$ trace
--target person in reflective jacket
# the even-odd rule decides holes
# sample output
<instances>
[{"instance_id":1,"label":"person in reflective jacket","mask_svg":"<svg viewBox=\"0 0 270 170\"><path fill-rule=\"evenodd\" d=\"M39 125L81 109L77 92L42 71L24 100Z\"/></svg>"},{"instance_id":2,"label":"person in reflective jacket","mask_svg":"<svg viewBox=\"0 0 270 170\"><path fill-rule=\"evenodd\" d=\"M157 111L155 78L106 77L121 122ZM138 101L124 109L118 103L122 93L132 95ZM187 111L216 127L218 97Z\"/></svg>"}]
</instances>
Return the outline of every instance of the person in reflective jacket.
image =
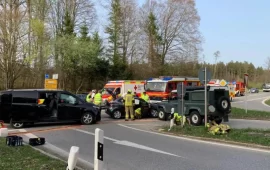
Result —
<instances>
[{"instance_id":1,"label":"person in reflective jacket","mask_svg":"<svg viewBox=\"0 0 270 170\"><path fill-rule=\"evenodd\" d=\"M127 93L123 98L124 103L125 107L125 111L126 113L125 117L125 121L128 121L129 117L129 113L131 118L133 120L134 120L133 107L133 105L135 102L133 94L130 93L132 93L130 89L129 89Z\"/></svg>"}]
</instances>

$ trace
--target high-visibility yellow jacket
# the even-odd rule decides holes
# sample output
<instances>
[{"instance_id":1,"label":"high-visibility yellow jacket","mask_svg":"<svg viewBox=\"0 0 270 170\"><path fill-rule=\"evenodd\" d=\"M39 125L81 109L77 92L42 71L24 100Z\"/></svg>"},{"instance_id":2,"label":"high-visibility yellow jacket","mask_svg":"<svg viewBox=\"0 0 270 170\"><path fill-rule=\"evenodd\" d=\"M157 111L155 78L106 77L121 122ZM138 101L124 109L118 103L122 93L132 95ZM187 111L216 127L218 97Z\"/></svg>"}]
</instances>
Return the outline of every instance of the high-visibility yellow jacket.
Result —
<instances>
[{"instance_id":1,"label":"high-visibility yellow jacket","mask_svg":"<svg viewBox=\"0 0 270 170\"><path fill-rule=\"evenodd\" d=\"M123 99L124 101L125 106L133 106L134 98L135 97L131 94L126 94Z\"/></svg>"},{"instance_id":2,"label":"high-visibility yellow jacket","mask_svg":"<svg viewBox=\"0 0 270 170\"><path fill-rule=\"evenodd\" d=\"M94 104L98 105L101 104L102 100L102 98L101 93L97 93L96 95L95 93L94 100Z\"/></svg>"}]
</instances>

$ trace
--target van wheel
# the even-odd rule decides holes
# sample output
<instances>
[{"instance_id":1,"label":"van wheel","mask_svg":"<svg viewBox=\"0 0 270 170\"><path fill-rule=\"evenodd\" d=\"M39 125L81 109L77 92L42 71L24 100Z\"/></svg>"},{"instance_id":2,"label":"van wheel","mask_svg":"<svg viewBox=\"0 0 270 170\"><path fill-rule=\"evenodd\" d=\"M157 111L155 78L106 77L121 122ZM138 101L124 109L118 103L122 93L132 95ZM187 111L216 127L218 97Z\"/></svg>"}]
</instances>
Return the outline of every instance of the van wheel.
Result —
<instances>
[{"instance_id":1,"label":"van wheel","mask_svg":"<svg viewBox=\"0 0 270 170\"><path fill-rule=\"evenodd\" d=\"M190 114L190 121L192 125L199 126L202 124L202 117L199 113L198 111L192 111Z\"/></svg>"},{"instance_id":2,"label":"van wheel","mask_svg":"<svg viewBox=\"0 0 270 170\"><path fill-rule=\"evenodd\" d=\"M24 123L23 122L17 123L19 122L13 122L12 119L11 119L10 123L12 127L12 128L16 129L23 128L24 127Z\"/></svg>"},{"instance_id":3,"label":"van wheel","mask_svg":"<svg viewBox=\"0 0 270 170\"><path fill-rule=\"evenodd\" d=\"M95 122L95 118L92 113L88 112L87 112L83 114L81 118L81 122L82 124L87 125L94 124Z\"/></svg>"}]
</instances>

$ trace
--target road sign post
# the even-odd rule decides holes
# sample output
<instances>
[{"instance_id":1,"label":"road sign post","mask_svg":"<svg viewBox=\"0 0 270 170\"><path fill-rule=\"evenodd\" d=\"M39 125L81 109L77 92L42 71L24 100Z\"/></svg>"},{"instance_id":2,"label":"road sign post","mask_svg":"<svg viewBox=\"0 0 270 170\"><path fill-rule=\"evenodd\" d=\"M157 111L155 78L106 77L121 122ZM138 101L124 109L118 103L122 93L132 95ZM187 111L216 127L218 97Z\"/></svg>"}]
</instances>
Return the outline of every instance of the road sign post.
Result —
<instances>
[{"instance_id":1,"label":"road sign post","mask_svg":"<svg viewBox=\"0 0 270 170\"><path fill-rule=\"evenodd\" d=\"M202 68L200 69L198 74L200 82L203 84L204 84L205 98L205 116L204 120L205 122L205 126L207 126L207 121L208 123L207 118L208 118L207 111L208 110L207 107L207 83L211 80L211 76L212 76L210 71L208 71L206 67L204 68Z\"/></svg>"},{"instance_id":2,"label":"road sign post","mask_svg":"<svg viewBox=\"0 0 270 170\"><path fill-rule=\"evenodd\" d=\"M246 72L244 75L244 79L245 93L245 111L247 115L247 97L248 93L247 93L248 79L248 75Z\"/></svg>"},{"instance_id":3,"label":"road sign post","mask_svg":"<svg viewBox=\"0 0 270 170\"><path fill-rule=\"evenodd\" d=\"M182 104L181 110L182 114L182 121L181 125L183 128L184 124L184 82L182 82L182 94L181 95L182 101L181 105Z\"/></svg>"},{"instance_id":4,"label":"road sign post","mask_svg":"<svg viewBox=\"0 0 270 170\"><path fill-rule=\"evenodd\" d=\"M207 118L208 114L207 113L207 70L205 66L204 75L204 81L205 79L204 83L205 95L205 127L207 127L207 121L208 123Z\"/></svg>"},{"instance_id":5,"label":"road sign post","mask_svg":"<svg viewBox=\"0 0 270 170\"><path fill-rule=\"evenodd\" d=\"M94 146L95 144L94 153L94 170L103 170L103 157L104 141L103 137L104 139L104 131L98 128L96 128L95 131L95 141Z\"/></svg>"}]
</instances>

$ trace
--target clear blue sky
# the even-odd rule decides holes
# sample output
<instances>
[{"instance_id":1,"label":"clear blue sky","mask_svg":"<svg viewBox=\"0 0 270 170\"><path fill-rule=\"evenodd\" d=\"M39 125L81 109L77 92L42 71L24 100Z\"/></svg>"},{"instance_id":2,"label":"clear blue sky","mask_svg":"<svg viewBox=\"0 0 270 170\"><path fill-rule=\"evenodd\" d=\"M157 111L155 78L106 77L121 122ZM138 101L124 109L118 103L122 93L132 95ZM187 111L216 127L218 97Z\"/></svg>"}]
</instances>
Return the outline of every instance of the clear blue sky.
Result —
<instances>
[{"instance_id":1,"label":"clear blue sky","mask_svg":"<svg viewBox=\"0 0 270 170\"><path fill-rule=\"evenodd\" d=\"M205 41L203 44L203 51L200 56L204 54L207 62L214 63L214 58L213 53L219 49L221 56L218 61L230 62L231 60L236 61L246 61L251 62L256 66L261 66L265 67L265 60L270 54L270 9L269 11L270 4L270 0L260 0L256 1L252 0L196 0L196 7L201 18L200 30L204 37ZM137 0L140 5L147 0Z\"/></svg>"}]
</instances>

